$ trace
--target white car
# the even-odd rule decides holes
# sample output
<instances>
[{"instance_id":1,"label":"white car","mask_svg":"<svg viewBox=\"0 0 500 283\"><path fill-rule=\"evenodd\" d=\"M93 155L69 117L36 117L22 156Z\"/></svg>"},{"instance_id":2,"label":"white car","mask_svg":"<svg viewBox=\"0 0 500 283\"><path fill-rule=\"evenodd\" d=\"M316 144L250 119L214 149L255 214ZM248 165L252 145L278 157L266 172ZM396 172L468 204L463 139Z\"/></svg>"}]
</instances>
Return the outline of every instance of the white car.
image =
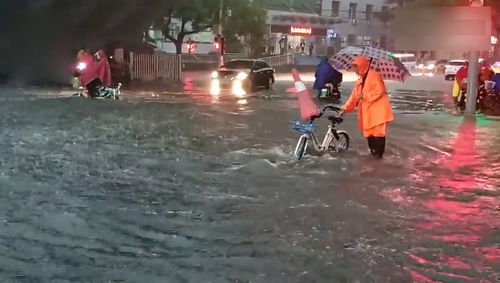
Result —
<instances>
[{"instance_id":1,"label":"white car","mask_svg":"<svg viewBox=\"0 0 500 283\"><path fill-rule=\"evenodd\" d=\"M401 61L401 62L406 68L410 73L414 73L416 71L417 65L416 57L414 54L406 53L396 53L398 54L393 54L393 56Z\"/></svg>"},{"instance_id":2,"label":"white car","mask_svg":"<svg viewBox=\"0 0 500 283\"><path fill-rule=\"evenodd\" d=\"M467 60L460 59L458 60L450 60L447 64L445 68L445 80L454 80L456 75L458 71L467 61Z\"/></svg>"}]
</instances>

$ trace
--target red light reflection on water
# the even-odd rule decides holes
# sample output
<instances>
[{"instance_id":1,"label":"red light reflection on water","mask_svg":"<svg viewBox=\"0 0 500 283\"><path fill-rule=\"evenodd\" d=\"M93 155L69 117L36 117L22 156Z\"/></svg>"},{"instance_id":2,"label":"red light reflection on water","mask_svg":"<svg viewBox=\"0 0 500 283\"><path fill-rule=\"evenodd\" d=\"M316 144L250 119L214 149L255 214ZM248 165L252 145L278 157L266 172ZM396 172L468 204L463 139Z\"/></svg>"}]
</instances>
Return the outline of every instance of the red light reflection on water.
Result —
<instances>
[{"instance_id":1,"label":"red light reflection on water","mask_svg":"<svg viewBox=\"0 0 500 283\"><path fill-rule=\"evenodd\" d=\"M473 282L491 282L487 280L473 277L463 271L471 270L484 271L489 264L499 259L500 248L485 243L485 238L493 229L495 214L490 214L492 198L477 196L472 192L494 185L490 181L479 178L484 168L489 167L481 159L481 155L477 149L477 128L475 119L465 119L459 127L456 136L451 142L452 150L451 154L434 162L440 169L425 177L421 182L431 189L430 193L436 195L421 204L430 214L425 220L415 223L414 227L418 231L424 231L427 240L450 243L461 247L464 251L449 255L442 252L436 254L435 250L422 248L422 253L413 251L407 254L410 259L422 267L413 268L411 275L414 282L438 282L426 277L432 274L452 280L461 280Z\"/></svg>"},{"instance_id":2,"label":"red light reflection on water","mask_svg":"<svg viewBox=\"0 0 500 283\"><path fill-rule=\"evenodd\" d=\"M415 271L411 271L411 275L414 283L436 283L437 281L432 280L429 278Z\"/></svg>"},{"instance_id":3,"label":"red light reflection on water","mask_svg":"<svg viewBox=\"0 0 500 283\"><path fill-rule=\"evenodd\" d=\"M184 92L189 93L193 92L195 90L195 86L193 80L193 78L189 76L186 76L185 78L184 76L183 87Z\"/></svg>"}]
</instances>

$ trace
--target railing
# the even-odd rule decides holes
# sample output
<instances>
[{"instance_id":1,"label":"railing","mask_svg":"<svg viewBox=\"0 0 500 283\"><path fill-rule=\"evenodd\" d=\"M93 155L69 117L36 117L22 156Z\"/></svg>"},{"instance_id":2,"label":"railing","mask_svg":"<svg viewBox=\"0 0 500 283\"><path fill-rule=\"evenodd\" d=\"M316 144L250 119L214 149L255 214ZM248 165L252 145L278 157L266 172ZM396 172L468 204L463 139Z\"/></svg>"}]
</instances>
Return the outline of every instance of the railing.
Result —
<instances>
[{"instance_id":1,"label":"railing","mask_svg":"<svg viewBox=\"0 0 500 283\"><path fill-rule=\"evenodd\" d=\"M277 55L268 57L260 58L260 60L262 60L269 64L272 67L282 66L286 65L290 65L294 64L294 55L292 54L287 54L283 55Z\"/></svg>"},{"instance_id":2,"label":"railing","mask_svg":"<svg viewBox=\"0 0 500 283\"><path fill-rule=\"evenodd\" d=\"M219 59L218 55L216 54L182 54L182 61L184 64L195 63L217 63ZM226 53L224 56L224 60L227 61L235 59L243 59L248 58L248 55L243 53Z\"/></svg>"},{"instance_id":3,"label":"railing","mask_svg":"<svg viewBox=\"0 0 500 283\"><path fill-rule=\"evenodd\" d=\"M169 79L174 80L181 80L182 70L182 60L181 56L156 52L152 54L146 54L130 53L130 72L132 80L148 81L163 80Z\"/></svg>"}]
</instances>

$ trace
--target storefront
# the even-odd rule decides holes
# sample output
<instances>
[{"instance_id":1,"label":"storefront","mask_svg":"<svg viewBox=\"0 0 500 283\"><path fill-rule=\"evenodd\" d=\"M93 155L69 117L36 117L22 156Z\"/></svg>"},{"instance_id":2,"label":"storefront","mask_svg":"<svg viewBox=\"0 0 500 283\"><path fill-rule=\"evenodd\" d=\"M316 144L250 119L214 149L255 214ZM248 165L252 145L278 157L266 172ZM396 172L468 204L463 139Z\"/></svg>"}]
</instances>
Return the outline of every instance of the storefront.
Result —
<instances>
[{"instance_id":1,"label":"storefront","mask_svg":"<svg viewBox=\"0 0 500 283\"><path fill-rule=\"evenodd\" d=\"M303 53L309 55L311 50L313 55L326 55L328 46L333 46L335 38L332 37L332 32L331 28L340 21L334 18L322 17L315 14L295 13L270 10L268 14L269 35L268 40L268 47L269 53L278 54L285 52L299 54Z\"/></svg>"},{"instance_id":2,"label":"storefront","mask_svg":"<svg viewBox=\"0 0 500 283\"><path fill-rule=\"evenodd\" d=\"M324 44L326 36L326 29L322 29L314 28L306 26L275 26L271 28L271 32L275 37L275 45L278 49L278 51L282 52L282 49L287 49L286 51L293 53L300 53L309 54L309 50L312 44L314 54L314 48L321 48L321 46L317 46L318 40L319 38L320 43Z\"/></svg>"}]
</instances>

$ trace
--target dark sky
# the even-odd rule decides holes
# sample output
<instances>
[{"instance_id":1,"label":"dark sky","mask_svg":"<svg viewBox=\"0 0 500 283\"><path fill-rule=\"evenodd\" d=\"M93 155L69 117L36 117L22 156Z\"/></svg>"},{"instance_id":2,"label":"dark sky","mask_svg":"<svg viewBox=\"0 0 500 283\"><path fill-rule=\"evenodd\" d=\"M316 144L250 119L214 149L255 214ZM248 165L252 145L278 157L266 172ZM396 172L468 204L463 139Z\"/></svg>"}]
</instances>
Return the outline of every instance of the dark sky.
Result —
<instances>
[{"instance_id":1,"label":"dark sky","mask_svg":"<svg viewBox=\"0 0 500 283\"><path fill-rule=\"evenodd\" d=\"M136 41L141 40L143 31L156 19L162 15L167 8L174 0L0 0L0 74L9 74L9 79L21 82L44 81L51 81L66 82L70 66L77 50L83 46L91 49L104 48L106 44L116 41Z\"/></svg>"}]
</instances>

